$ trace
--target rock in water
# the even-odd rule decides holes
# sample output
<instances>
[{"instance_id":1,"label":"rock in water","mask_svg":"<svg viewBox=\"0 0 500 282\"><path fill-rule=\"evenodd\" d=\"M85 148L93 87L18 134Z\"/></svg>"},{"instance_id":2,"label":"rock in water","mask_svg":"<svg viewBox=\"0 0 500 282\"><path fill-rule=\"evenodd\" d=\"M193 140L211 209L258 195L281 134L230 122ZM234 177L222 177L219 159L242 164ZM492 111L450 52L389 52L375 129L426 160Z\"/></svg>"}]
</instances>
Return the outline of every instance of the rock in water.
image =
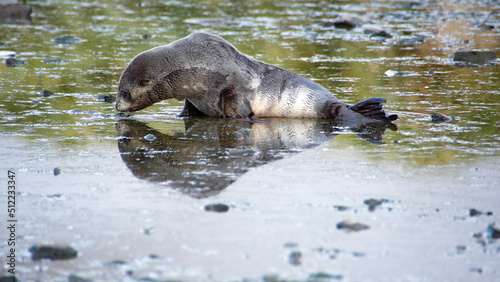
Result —
<instances>
[{"instance_id":1,"label":"rock in water","mask_svg":"<svg viewBox=\"0 0 500 282\"><path fill-rule=\"evenodd\" d=\"M435 112L431 112L431 118L432 122L438 123L450 121L454 121L458 120L458 117L456 116L450 115L452 116L447 116L443 114Z\"/></svg>"},{"instance_id":2,"label":"rock in water","mask_svg":"<svg viewBox=\"0 0 500 282\"><path fill-rule=\"evenodd\" d=\"M497 58L497 54L493 51L462 51L454 53L451 57L451 58L454 62L466 64L479 65L483 65L491 62L496 60Z\"/></svg>"},{"instance_id":3,"label":"rock in water","mask_svg":"<svg viewBox=\"0 0 500 282\"><path fill-rule=\"evenodd\" d=\"M53 39L53 42L60 44L74 44L79 43L83 40L79 38L74 36L68 35L62 35L64 36L60 36Z\"/></svg>"}]
</instances>

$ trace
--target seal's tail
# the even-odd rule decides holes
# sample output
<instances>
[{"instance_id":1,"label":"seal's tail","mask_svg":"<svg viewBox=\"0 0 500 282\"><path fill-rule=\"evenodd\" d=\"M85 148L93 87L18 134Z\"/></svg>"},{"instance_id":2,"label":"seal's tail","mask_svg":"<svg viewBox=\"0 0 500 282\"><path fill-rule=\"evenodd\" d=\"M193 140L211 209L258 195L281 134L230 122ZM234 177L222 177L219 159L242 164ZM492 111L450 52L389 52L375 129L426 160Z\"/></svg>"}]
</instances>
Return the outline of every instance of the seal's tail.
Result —
<instances>
[{"instance_id":1,"label":"seal's tail","mask_svg":"<svg viewBox=\"0 0 500 282\"><path fill-rule=\"evenodd\" d=\"M369 98L347 108L366 117L384 122L390 123L398 118L396 114L387 116L383 108L382 103L386 102L386 99L380 98Z\"/></svg>"}]
</instances>

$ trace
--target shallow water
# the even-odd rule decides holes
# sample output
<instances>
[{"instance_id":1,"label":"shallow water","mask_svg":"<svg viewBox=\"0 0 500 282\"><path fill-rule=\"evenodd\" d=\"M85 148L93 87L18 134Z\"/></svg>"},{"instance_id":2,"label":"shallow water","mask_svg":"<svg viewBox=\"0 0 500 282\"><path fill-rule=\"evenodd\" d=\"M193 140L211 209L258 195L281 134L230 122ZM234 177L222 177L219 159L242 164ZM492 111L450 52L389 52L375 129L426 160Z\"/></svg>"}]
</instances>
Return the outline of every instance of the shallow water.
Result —
<instances>
[{"instance_id":1,"label":"shallow water","mask_svg":"<svg viewBox=\"0 0 500 282\"><path fill-rule=\"evenodd\" d=\"M15 63L0 64L1 180L6 183L9 168L17 173L18 188L17 271L20 280L65 280L71 275L97 280L178 279L189 281L260 279L269 274L285 279L312 279L318 272L331 274L330 280L359 281L417 280L491 281L499 278L500 247L498 239L488 238L487 225L500 221L500 187L499 131L500 75L498 60L481 66L458 66L449 58L455 51L484 50L500 52L500 7L493 1L428 1L414 2L390 1L365 2L271 1L149 1L138 4L134 1L46 1L29 3L33 10L30 23L2 23L0 53L15 52ZM241 51L263 61L291 70L323 85L349 105L370 97L386 97L386 112L399 114L398 131L373 129L368 133L353 129L335 127L327 121L273 119L268 123L179 118L182 102L165 101L124 118L105 100L114 95L119 77L127 63L140 52L179 39L196 30L219 34ZM78 251L78 258L65 261L32 261L28 249L35 244L71 245ZM336 223L348 219L370 225L370 229L354 233L336 229ZM359 25L351 30L331 26L337 18L355 16ZM220 202L230 207L227 213L206 212L204 206ZM440 123L431 122L431 111L457 118ZM372 198L385 200L372 212L362 201ZM4 258L9 250L4 232L0 253ZM71 43L57 43L55 38L71 34ZM2 206L7 207L7 183L2 190ZM469 216L471 207L484 212L479 216ZM374 28L392 36L372 36ZM2 227L8 216L2 211ZM298 260L289 258L300 253Z\"/></svg>"}]
</instances>

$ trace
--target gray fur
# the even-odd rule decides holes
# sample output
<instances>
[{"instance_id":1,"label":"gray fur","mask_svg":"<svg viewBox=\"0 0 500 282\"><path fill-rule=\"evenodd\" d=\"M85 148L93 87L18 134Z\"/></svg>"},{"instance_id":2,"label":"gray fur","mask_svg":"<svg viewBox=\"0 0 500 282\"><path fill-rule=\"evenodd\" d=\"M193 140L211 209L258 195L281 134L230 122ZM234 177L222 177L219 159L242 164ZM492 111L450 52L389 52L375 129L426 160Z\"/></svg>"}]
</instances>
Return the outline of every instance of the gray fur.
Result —
<instances>
[{"instance_id":1,"label":"gray fur","mask_svg":"<svg viewBox=\"0 0 500 282\"><path fill-rule=\"evenodd\" d=\"M168 45L157 47L142 53L135 57L125 70L120 78L116 107L117 111L137 111L165 99L173 98L186 101L185 112L195 111L208 116L231 118L286 117L317 118L329 118L339 120L352 120L358 122L370 122L370 118L365 117L348 108L323 87L298 75L275 66L258 61L240 52L229 43L220 37L206 33L195 33Z\"/></svg>"}]
</instances>

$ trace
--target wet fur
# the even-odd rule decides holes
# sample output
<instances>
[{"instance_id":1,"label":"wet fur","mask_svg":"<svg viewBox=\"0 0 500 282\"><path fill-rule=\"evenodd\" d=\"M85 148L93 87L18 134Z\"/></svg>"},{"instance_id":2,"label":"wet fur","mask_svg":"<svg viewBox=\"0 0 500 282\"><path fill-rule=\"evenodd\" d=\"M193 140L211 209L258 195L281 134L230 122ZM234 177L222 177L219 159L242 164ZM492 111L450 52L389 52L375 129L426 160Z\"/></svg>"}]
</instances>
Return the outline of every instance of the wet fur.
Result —
<instances>
[{"instance_id":1,"label":"wet fur","mask_svg":"<svg viewBox=\"0 0 500 282\"><path fill-rule=\"evenodd\" d=\"M323 87L298 75L275 66L258 61L238 51L229 43L220 37L205 33L196 33L167 45L151 49L136 56L124 71L120 79L116 107L117 111L137 111L165 99L173 98L186 101L182 115L203 115L227 118L255 119L261 117L329 118L340 121L352 121L358 123L365 123L390 120L382 109L383 99L375 98L368 102L355 104L351 109L341 102Z\"/></svg>"}]
</instances>

